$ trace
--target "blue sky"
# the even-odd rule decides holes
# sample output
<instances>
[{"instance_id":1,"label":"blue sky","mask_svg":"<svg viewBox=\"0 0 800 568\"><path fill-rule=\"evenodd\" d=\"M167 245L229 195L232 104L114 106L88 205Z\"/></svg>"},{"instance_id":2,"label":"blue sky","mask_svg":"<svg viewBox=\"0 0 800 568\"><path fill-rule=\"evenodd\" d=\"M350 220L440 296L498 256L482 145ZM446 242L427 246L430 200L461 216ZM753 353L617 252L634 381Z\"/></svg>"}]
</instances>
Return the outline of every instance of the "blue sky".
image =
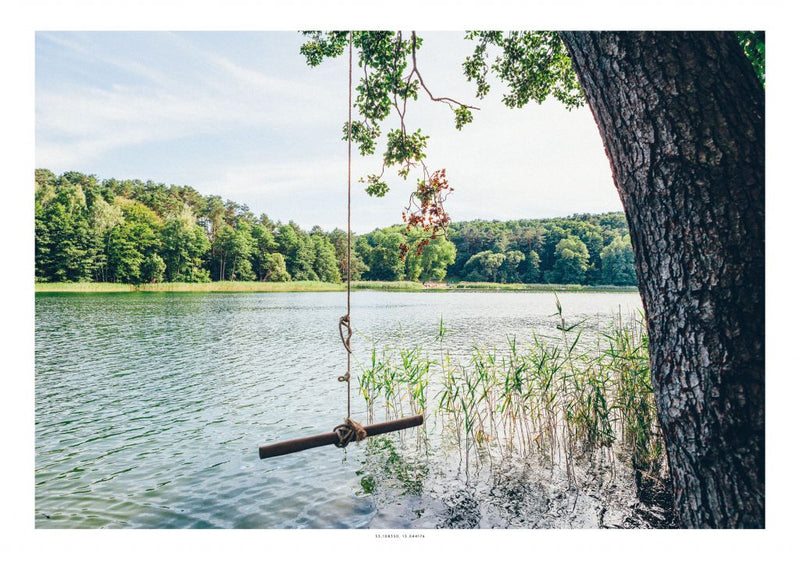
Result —
<instances>
[{"instance_id":1,"label":"blue sky","mask_svg":"<svg viewBox=\"0 0 800 568\"><path fill-rule=\"evenodd\" d=\"M340 138L347 111L347 61L343 57L309 69L299 51L303 38L298 32L38 32L35 43L36 167L96 174L99 178L136 179L191 186L204 195L215 194L250 206L251 210L285 222L292 219L307 228L317 224L327 229L344 226L344 193L346 186L346 145ZM461 32L418 32L425 40L417 60L427 84L436 96L449 96L480 107L473 123L456 132L450 110L444 105L421 99L409 110L407 124L431 135L427 163L430 169L446 168L455 192L447 202L454 220L536 218L587 212L620 211L621 206L594 121L588 108L568 111L555 101L511 110L500 103L503 86L496 81L489 98L477 100L460 67L471 48ZM385 176L393 190L385 199L368 198L355 179L380 170L378 158L364 158L354 152L354 230L361 232L398 222L412 185L391 172ZM384 131L397 122L390 116Z\"/></svg>"}]
</instances>

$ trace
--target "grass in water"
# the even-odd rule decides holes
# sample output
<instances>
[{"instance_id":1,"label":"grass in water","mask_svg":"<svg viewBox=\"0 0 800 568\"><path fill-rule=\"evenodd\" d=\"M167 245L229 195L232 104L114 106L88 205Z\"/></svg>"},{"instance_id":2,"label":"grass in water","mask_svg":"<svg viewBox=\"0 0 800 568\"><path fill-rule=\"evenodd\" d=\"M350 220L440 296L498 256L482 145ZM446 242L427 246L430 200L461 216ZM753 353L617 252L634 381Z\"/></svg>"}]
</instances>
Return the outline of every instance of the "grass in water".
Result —
<instances>
[{"instance_id":1,"label":"grass in water","mask_svg":"<svg viewBox=\"0 0 800 568\"><path fill-rule=\"evenodd\" d=\"M594 339L586 339L581 324L568 325L557 302L560 336L553 338L535 336L523 346L514 338L508 338L503 350L474 347L467 361L453 361L446 345L447 330L441 321L431 357L420 346L394 351L373 346L370 359L359 377L359 388L372 419L377 408L383 405L387 419L422 412L442 424L469 458L471 450L484 449L507 455L545 455L566 465L567 479L574 483L574 462L579 456L600 450L611 457L613 448L624 448L637 472L650 476L661 476L664 465L664 451L650 379L647 336L641 316L624 323L620 317Z\"/></svg>"}]
</instances>

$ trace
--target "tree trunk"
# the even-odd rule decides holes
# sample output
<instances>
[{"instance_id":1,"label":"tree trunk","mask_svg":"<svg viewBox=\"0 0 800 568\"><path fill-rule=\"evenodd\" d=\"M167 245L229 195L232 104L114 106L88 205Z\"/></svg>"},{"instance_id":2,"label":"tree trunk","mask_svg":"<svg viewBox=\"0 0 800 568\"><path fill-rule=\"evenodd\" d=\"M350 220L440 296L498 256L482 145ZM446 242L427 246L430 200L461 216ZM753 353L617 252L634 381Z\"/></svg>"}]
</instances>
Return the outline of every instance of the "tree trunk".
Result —
<instances>
[{"instance_id":1,"label":"tree trunk","mask_svg":"<svg viewBox=\"0 0 800 568\"><path fill-rule=\"evenodd\" d=\"M764 408L764 295L765 199L764 92L733 33L638 33L566 32L561 34L597 123L627 217L635 255L637 274L649 331L652 378L673 481L676 511L686 527L764 527L765 457Z\"/></svg>"}]
</instances>

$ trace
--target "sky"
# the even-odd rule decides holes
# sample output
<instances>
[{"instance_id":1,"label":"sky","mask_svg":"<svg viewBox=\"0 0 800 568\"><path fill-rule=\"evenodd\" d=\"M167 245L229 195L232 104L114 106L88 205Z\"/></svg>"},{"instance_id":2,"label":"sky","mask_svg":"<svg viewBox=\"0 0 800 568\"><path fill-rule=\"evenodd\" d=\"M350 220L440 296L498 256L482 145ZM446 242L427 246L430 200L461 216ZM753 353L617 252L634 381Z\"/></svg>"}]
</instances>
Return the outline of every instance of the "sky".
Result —
<instances>
[{"instance_id":1,"label":"sky","mask_svg":"<svg viewBox=\"0 0 800 568\"><path fill-rule=\"evenodd\" d=\"M298 51L304 39L299 32L171 32L37 31L35 37L35 165L58 174L71 170L95 175L100 179L138 179L192 187L204 195L214 194L249 206L252 212L285 222L292 220L307 229L317 224L327 230L346 224L347 146L340 136L347 117L347 61L344 56L311 69ZM622 210L594 119L587 107L569 111L556 101L510 110L500 100L505 86L496 80L488 97L480 101L460 69L472 46L460 32L418 31L424 41L417 60L426 84L436 96L448 96L478 107L473 123L457 132L449 107L422 97L408 110L407 126L430 134L427 163L430 172L444 167L454 191L447 202L453 220L538 218ZM413 172L406 182L391 170L384 175L392 190L384 199L368 197L358 179L380 171L380 158L360 156L354 147L352 227L357 233L401 222L401 213L418 175ZM388 117L383 132L399 124L396 116Z\"/></svg>"}]
</instances>

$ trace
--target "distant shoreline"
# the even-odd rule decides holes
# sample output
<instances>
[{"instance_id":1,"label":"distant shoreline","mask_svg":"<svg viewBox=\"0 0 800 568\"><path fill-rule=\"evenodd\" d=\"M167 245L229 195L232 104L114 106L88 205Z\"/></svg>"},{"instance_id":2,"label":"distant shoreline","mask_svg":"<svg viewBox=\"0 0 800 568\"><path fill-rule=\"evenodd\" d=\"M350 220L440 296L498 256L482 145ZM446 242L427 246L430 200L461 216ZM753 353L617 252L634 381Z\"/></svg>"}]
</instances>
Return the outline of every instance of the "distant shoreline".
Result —
<instances>
[{"instance_id":1,"label":"distant shoreline","mask_svg":"<svg viewBox=\"0 0 800 568\"><path fill-rule=\"evenodd\" d=\"M204 283L160 283L139 285L107 283L35 283L35 293L100 293L145 292L228 293L242 293L257 292L266 293L289 292L344 292L347 287L345 283L341 284L313 281L274 282L228 281L219 281ZM638 292L638 288L631 286L596 286L545 284L525 284L521 283L507 284L484 282L460 282L423 284L419 282L401 281L356 281L351 284L351 290L369 290L415 292L482 291L517 292Z\"/></svg>"}]
</instances>

